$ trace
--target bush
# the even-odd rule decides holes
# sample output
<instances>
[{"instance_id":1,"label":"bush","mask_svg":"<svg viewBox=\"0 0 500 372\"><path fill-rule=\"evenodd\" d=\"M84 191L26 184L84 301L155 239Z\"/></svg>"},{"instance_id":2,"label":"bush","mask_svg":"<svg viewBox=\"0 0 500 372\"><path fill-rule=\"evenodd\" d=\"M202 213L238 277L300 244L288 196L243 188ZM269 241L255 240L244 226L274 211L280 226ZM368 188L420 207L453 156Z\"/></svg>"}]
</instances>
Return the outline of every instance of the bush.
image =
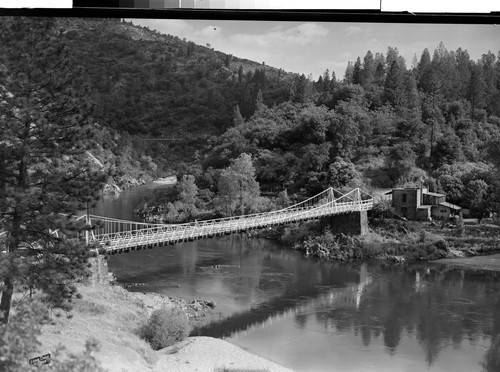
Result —
<instances>
[{"instance_id":1,"label":"bush","mask_svg":"<svg viewBox=\"0 0 500 372\"><path fill-rule=\"evenodd\" d=\"M189 327L187 317L180 309L172 308L163 308L153 312L149 319L147 324L141 329L141 337L151 344L151 346L155 351L169 346L176 342L181 341L187 337L189 331Z\"/></svg>"},{"instance_id":2,"label":"bush","mask_svg":"<svg viewBox=\"0 0 500 372\"><path fill-rule=\"evenodd\" d=\"M39 372L64 372L68 371L89 372L107 372L96 359L94 354L101 348L96 338L90 338L85 345L85 351L79 354L67 353L64 346L59 346L51 358L50 364L46 365L36 365L35 370Z\"/></svg>"},{"instance_id":3,"label":"bush","mask_svg":"<svg viewBox=\"0 0 500 372\"><path fill-rule=\"evenodd\" d=\"M17 308L13 309L13 313L7 324L0 324L0 371L16 371L29 370L28 360L29 356L35 353L40 345L38 339L42 325L48 322L48 312L46 306L38 301L32 301L20 304Z\"/></svg>"},{"instance_id":4,"label":"bush","mask_svg":"<svg viewBox=\"0 0 500 372\"><path fill-rule=\"evenodd\" d=\"M49 323L48 310L44 304L37 300L31 300L16 306L13 310L13 314L8 323L0 325L0 371L13 371L63 372L68 371L91 372L103 372L105 371L94 357L93 353L99 350L99 346L96 340L89 340L86 344L86 350L80 354L67 353L64 346L58 346L54 353L51 354L50 363L46 365L39 363L32 365L29 364L29 359L33 357L45 354L47 350L44 349L40 350L41 343L37 340L41 333L41 329L42 325Z\"/></svg>"}]
</instances>

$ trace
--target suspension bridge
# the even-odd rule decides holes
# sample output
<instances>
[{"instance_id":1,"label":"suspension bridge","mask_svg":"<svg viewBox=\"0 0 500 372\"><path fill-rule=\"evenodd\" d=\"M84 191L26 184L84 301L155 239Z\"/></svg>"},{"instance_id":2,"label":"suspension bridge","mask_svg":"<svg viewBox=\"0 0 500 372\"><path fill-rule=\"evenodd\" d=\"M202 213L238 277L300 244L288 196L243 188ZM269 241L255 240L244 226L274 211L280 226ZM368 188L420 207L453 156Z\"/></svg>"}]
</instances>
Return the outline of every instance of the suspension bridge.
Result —
<instances>
[{"instance_id":1,"label":"suspension bridge","mask_svg":"<svg viewBox=\"0 0 500 372\"><path fill-rule=\"evenodd\" d=\"M323 217L365 211L373 208L373 197L365 192L357 188L343 194L329 187L328 189L312 197L301 202L279 210L262 213L199 221L193 223L175 224L154 224L129 221L87 214L78 218L86 218L87 225L86 238L87 243L98 243L109 254L114 254L173 244L235 233L245 232L251 230L315 219Z\"/></svg>"}]
</instances>

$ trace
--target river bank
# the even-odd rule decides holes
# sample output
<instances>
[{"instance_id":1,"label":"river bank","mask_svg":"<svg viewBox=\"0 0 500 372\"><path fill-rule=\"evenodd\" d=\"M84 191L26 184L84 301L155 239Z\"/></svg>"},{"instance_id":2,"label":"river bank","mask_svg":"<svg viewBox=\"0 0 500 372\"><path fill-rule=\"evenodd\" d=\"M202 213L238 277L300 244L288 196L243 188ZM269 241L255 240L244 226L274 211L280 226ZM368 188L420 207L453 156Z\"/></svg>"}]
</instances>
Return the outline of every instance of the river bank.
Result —
<instances>
[{"instance_id":1,"label":"river bank","mask_svg":"<svg viewBox=\"0 0 500 372\"><path fill-rule=\"evenodd\" d=\"M101 349L94 356L107 371L208 371L252 369L271 371L290 371L266 359L261 358L223 340L201 337L189 338L173 346L157 351L152 350L148 343L138 336L138 331L153 311L162 307L177 307L182 309L188 318L191 327L202 325L220 317L214 304L209 301L176 299L155 293L130 292L119 286L103 284L82 286L78 289L83 298L74 300L74 308L69 314L52 311L52 324L43 326L40 341L40 352L44 354L56 350L59 344L64 345L68 353L81 353L84 349L85 343L90 337L98 340Z\"/></svg>"},{"instance_id":2,"label":"river bank","mask_svg":"<svg viewBox=\"0 0 500 372\"><path fill-rule=\"evenodd\" d=\"M332 233L328 226L319 222L310 222L295 226L281 228L271 232L266 232L269 236L280 240L306 256L316 258L336 261L381 259L398 263L420 261L430 261L447 258L468 257L492 254L500 251L500 243L498 239L500 232L500 227L494 220L481 224L471 220L461 225L455 222L445 221L432 222L406 221L395 219L370 219L368 233L362 236L336 235Z\"/></svg>"},{"instance_id":3,"label":"river bank","mask_svg":"<svg viewBox=\"0 0 500 372\"><path fill-rule=\"evenodd\" d=\"M434 263L439 264L446 265L463 267L471 269L483 270L492 271L500 271L500 254L493 254L493 255L462 258L450 258L433 261Z\"/></svg>"}]
</instances>

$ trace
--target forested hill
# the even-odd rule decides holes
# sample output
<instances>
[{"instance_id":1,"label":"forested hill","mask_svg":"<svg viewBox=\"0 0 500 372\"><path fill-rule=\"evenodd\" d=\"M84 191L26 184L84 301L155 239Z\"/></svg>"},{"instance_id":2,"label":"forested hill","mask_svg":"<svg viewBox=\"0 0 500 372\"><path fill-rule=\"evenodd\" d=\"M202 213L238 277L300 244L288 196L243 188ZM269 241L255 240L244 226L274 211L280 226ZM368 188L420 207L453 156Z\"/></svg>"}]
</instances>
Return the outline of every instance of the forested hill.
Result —
<instances>
[{"instance_id":1,"label":"forested hill","mask_svg":"<svg viewBox=\"0 0 500 372\"><path fill-rule=\"evenodd\" d=\"M157 171L175 170L178 175L193 174L200 188L217 194L220 173L244 153L250 155L256 178L263 189L302 191L308 194L332 185L359 185L365 187L389 187L427 184L431 189L447 192L449 201L468 206L492 205L499 185L494 166L500 159L500 106L500 61L492 51L485 51L479 60L472 59L466 50L449 51L442 43L433 50L415 51L415 59L410 63L400 56L397 47L389 47L387 51L370 51L351 62L346 61L345 75L339 80L328 70L315 82L304 76L215 51L209 45L203 46L118 20L59 19L58 24L64 31L72 58L84 67L96 107L95 117L104 129L112 131L132 154L127 161ZM103 135L103 148L116 146L116 139Z\"/></svg>"},{"instance_id":2,"label":"forested hill","mask_svg":"<svg viewBox=\"0 0 500 372\"><path fill-rule=\"evenodd\" d=\"M203 46L170 35L166 35L116 19L58 19L59 26L64 29L71 55L84 69L93 90L93 100L97 106L96 119L105 126L140 137L159 139L177 139L177 141L146 141L145 146L154 154L187 155L185 140L189 139L188 145L192 158L197 145L205 143L208 136L221 134L232 125L234 109L237 104L244 117L250 117L254 110L258 91L262 90L266 98L266 103L270 105L288 100L293 79L301 79L297 74L288 74L279 69L215 51L209 45Z\"/></svg>"},{"instance_id":3,"label":"forested hill","mask_svg":"<svg viewBox=\"0 0 500 372\"><path fill-rule=\"evenodd\" d=\"M211 179L217 179L217 169L224 169L242 153L251 154L255 169L256 177L262 187L278 190L285 189L311 195L328 187L359 186L364 188L427 185L433 191L446 192L448 201L471 208L477 214L498 209L500 190L499 176L500 148L500 61L494 53L486 51L479 60L473 60L465 50L449 51L442 43L433 51L423 50L409 68L397 48L389 47L386 53L368 51L364 57L347 64L344 78L341 82L331 77L328 71L316 81L307 82L302 96L272 107L266 104L265 93L257 105L257 111L248 119L239 118L236 125L219 138L212 139L203 154L201 171L194 174L208 186Z\"/></svg>"}]
</instances>

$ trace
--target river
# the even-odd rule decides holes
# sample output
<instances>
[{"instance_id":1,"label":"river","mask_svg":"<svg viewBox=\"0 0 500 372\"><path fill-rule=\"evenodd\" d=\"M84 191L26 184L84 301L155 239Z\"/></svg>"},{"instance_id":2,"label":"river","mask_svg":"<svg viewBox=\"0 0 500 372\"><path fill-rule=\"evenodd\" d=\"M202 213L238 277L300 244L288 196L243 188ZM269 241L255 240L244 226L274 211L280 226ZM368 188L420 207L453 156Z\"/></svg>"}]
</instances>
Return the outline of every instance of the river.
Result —
<instances>
[{"instance_id":1,"label":"river","mask_svg":"<svg viewBox=\"0 0 500 372\"><path fill-rule=\"evenodd\" d=\"M224 338L254 353L298 371L472 371L500 371L500 273L474 270L428 263L399 266L378 262L351 263L321 262L306 258L272 241L234 235L112 256L108 265L120 283L141 283L130 290L155 292L188 299L198 298L216 302L220 318L208 326L194 330L192 334ZM154 184L124 191L120 196L101 200L93 212L126 219L133 218L132 210L141 199L152 192Z\"/></svg>"}]
</instances>

